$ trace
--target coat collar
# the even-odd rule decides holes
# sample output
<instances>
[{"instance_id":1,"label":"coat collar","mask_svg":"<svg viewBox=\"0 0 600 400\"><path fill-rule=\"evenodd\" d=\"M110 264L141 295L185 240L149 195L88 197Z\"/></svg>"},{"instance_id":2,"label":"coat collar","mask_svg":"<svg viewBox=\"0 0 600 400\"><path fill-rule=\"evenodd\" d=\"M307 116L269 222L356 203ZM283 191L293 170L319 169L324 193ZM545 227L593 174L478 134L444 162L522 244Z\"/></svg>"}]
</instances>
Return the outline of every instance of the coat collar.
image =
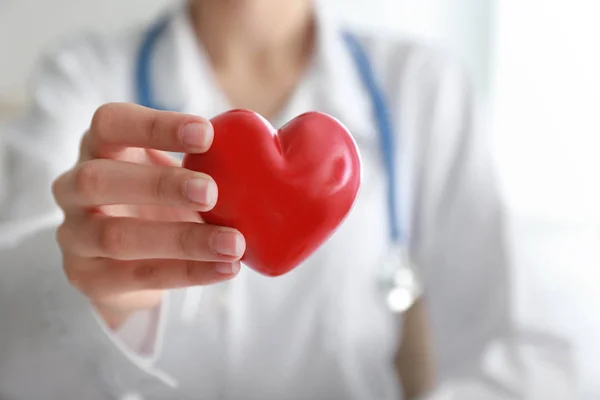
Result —
<instances>
[{"instance_id":1,"label":"coat collar","mask_svg":"<svg viewBox=\"0 0 600 400\"><path fill-rule=\"evenodd\" d=\"M343 39L343 26L332 11L322 2L316 2L315 11L317 26L317 39L315 55L312 66L300 85L297 95L292 97L275 124L282 123L300 113L307 111L319 111L328 113L343 122L358 139L374 135L375 125L372 118L372 107L370 99L359 76L356 64ZM187 113L211 117L225 111L230 107L224 95L215 83L213 72L206 56L197 42L186 8L182 7L175 11L165 35L158 41L153 59L154 71L152 75L157 101L171 109L180 110Z\"/></svg>"}]
</instances>

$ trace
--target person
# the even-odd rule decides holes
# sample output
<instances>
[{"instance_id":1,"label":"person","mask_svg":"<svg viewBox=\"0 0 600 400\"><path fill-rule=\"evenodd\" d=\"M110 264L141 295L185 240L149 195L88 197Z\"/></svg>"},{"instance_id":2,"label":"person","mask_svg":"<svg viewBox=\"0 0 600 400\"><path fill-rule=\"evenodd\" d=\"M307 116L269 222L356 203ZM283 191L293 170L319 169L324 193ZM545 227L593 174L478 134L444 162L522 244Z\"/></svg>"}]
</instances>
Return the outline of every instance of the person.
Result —
<instances>
[{"instance_id":1,"label":"person","mask_svg":"<svg viewBox=\"0 0 600 400\"><path fill-rule=\"evenodd\" d=\"M348 31L326 4L305 0L195 0L175 9L152 26L134 29L114 36L88 36L68 42L45 58L36 76L33 103L23 118L5 128L1 181L0 234L0 397L31 399L393 399L422 397L456 381L456 399L513 398L530 393L522 363L511 364L514 332L510 310L507 256L503 240L502 209L487 137L477 129L477 100L462 70L430 48L405 39ZM305 111L319 110L338 118L352 132L361 154L364 174L360 195L348 218L325 245L293 272L278 278L267 278L242 267L245 238L238 230L201 223L197 212L211 209L218 200L218 188L210 176L182 168L178 154L208 152L214 135L209 118L234 107L254 110L278 126ZM388 248L389 215L385 205L389 190L369 84L351 46L359 46L380 85L393 126L398 206L411 256L423 285L424 295L402 316L390 311L376 289L378 268ZM495 368L499 359L520 374L507 375Z\"/></svg>"}]
</instances>

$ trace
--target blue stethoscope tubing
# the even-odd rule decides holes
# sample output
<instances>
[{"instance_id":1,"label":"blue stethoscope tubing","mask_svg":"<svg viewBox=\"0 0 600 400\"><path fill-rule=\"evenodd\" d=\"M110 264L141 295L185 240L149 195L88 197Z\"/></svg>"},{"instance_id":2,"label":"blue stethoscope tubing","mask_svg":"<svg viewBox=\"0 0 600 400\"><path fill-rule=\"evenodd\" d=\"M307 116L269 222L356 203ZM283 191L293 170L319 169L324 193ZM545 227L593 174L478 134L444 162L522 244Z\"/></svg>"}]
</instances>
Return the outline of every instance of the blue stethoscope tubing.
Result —
<instances>
[{"instance_id":1,"label":"blue stethoscope tubing","mask_svg":"<svg viewBox=\"0 0 600 400\"><path fill-rule=\"evenodd\" d=\"M384 94L375 78L375 74L369 58L362 45L354 35L346 32L342 36L345 43L351 54L358 71L361 81L369 96L372 108L373 117L377 125L380 148L383 159L386 174L389 235L392 245L396 247L403 246L405 238L401 228L402 226L398 210L399 206L396 189L398 184L396 158L397 149L394 134L394 128L386 99ZM140 46L135 68L136 98L137 104L150 108L162 110L170 110L156 102L151 81L151 64L153 52L158 40L167 28L170 18L160 18L157 23L153 24L145 36Z\"/></svg>"}]
</instances>

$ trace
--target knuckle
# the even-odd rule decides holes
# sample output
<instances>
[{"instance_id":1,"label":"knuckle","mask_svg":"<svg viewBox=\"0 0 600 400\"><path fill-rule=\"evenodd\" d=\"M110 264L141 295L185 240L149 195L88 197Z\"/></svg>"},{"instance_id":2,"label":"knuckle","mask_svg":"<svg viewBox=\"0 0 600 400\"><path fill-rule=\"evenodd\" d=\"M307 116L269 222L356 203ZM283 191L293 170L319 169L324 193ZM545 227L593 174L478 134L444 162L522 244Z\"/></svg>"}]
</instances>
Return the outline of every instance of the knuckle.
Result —
<instances>
[{"instance_id":1,"label":"knuckle","mask_svg":"<svg viewBox=\"0 0 600 400\"><path fill-rule=\"evenodd\" d=\"M166 278L161 272L161 267L154 263L143 263L133 269L133 277L135 281L140 283L141 286L149 288L163 288L167 286Z\"/></svg>"},{"instance_id":2,"label":"knuckle","mask_svg":"<svg viewBox=\"0 0 600 400\"><path fill-rule=\"evenodd\" d=\"M154 142L160 139L161 137L159 123L160 123L159 116L159 112L150 112L148 119L148 125L147 132L149 142Z\"/></svg>"},{"instance_id":3,"label":"knuckle","mask_svg":"<svg viewBox=\"0 0 600 400\"><path fill-rule=\"evenodd\" d=\"M183 273L184 272L183 276L186 282L192 283L197 282L201 275L198 267L198 263L195 262L190 260L185 261L184 269Z\"/></svg>"},{"instance_id":4,"label":"knuckle","mask_svg":"<svg viewBox=\"0 0 600 400\"><path fill-rule=\"evenodd\" d=\"M92 199L97 192L102 179L102 169L100 168L100 164L94 161L86 161L77 166L74 172L74 187L77 194L78 195L86 199Z\"/></svg>"},{"instance_id":5,"label":"knuckle","mask_svg":"<svg viewBox=\"0 0 600 400\"><path fill-rule=\"evenodd\" d=\"M167 169L163 168L156 174L154 185L154 195L159 199L168 199L171 195L172 191L171 189L173 185L172 182L174 181L172 172Z\"/></svg>"},{"instance_id":6,"label":"knuckle","mask_svg":"<svg viewBox=\"0 0 600 400\"><path fill-rule=\"evenodd\" d=\"M69 262L64 262L64 272L69 284L78 290L83 293L87 292L86 278L86 274L81 269L76 267L73 263Z\"/></svg>"},{"instance_id":7,"label":"knuckle","mask_svg":"<svg viewBox=\"0 0 600 400\"><path fill-rule=\"evenodd\" d=\"M110 258L117 258L122 255L126 245L126 229L125 224L121 219L107 219L102 225L99 237L99 246L102 253Z\"/></svg>"},{"instance_id":8,"label":"knuckle","mask_svg":"<svg viewBox=\"0 0 600 400\"><path fill-rule=\"evenodd\" d=\"M88 129L82 136L79 145L79 153L80 157L90 148L92 143L90 129Z\"/></svg>"},{"instance_id":9,"label":"knuckle","mask_svg":"<svg viewBox=\"0 0 600 400\"><path fill-rule=\"evenodd\" d=\"M62 189L64 186L64 182L66 178L66 174L62 174L56 179L52 182L51 191L52 191L52 195L56 203L60 206L62 206L63 200L63 196Z\"/></svg>"},{"instance_id":10,"label":"knuckle","mask_svg":"<svg viewBox=\"0 0 600 400\"><path fill-rule=\"evenodd\" d=\"M185 286L207 285L218 282L222 277L215 274L211 274L209 271L214 269L217 263L213 262L200 262L191 260L187 260L184 265L181 278Z\"/></svg>"},{"instance_id":11,"label":"knuckle","mask_svg":"<svg viewBox=\"0 0 600 400\"><path fill-rule=\"evenodd\" d=\"M188 259L194 259L198 252L199 241L196 232L196 227L192 224L186 224L180 231L178 239L179 249L182 255Z\"/></svg>"},{"instance_id":12,"label":"knuckle","mask_svg":"<svg viewBox=\"0 0 600 400\"><path fill-rule=\"evenodd\" d=\"M64 222L62 224L57 227L55 234L56 240L58 244L61 249L65 249L68 247L69 239L71 236L69 228L68 228Z\"/></svg>"},{"instance_id":13,"label":"knuckle","mask_svg":"<svg viewBox=\"0 0 600 400\"><path fill-rule=\"evenodd\" d=\"M57 200L60 196L60 189L62 177L61 175L60 177L53 181L51 187L52 194L54 199Z\"/></svg>"},{"instance_id":14,"label":"knuckle","mask_svg":"<svg viewBox=\"0 0 600 400\"><path fill-rule=\"evenodd\" d=\"M113 103L108 103L101 106L95 111L91 121L90 130L95 136L102 137L103 133L108 129L114 116L117 105Z\"/></svg>"}]
</instances>

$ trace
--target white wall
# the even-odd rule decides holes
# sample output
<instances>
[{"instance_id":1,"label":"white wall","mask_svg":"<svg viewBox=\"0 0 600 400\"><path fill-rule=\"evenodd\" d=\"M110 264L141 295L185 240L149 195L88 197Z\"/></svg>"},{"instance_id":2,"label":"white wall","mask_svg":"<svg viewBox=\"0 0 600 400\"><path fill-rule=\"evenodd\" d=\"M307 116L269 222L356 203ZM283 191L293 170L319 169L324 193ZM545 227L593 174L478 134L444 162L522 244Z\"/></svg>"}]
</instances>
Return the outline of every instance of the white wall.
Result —
<instances>
[{"instance_id":1,"label":"white wall","mask_svg":"<svg viewBox=\"0 0 600 400\"><path fill-rule=\"evenodd\" d=\"M600 54L598 41L600 37L600 3L596 0L503 0L498 2L497 17L494 94L495 128L505 180L514 207L527 214L585 223L594 221L600 226Z\"/></svg>"},{"instance_id":2,"label":"white wall","mask_svg":"<svg viewBox=\"0 0 600 400\"><path fill-rule=\"evenodd\" d=\"M600 399L600 298L598 287L600 272L600 55L598 50L600 3L596 0L500 0L498 4L495 40L494 97L494 124L502 170L512 213L520 217L511 225L514 277L513 302L518 320L526 326L563 335L571 340L584 399Z\"/></svg>"},{"instance_id":3,"label":"white wall","mask_svg":"<svg viewBox=\"0 0 600 400\"><path fill-rule=\"evenodd\" d=\"M20 93L37 58L46 46L53 45L64 38L83 29L93 29L103 31L118 29L132 22L148 18L170 1L165 0L7 0L0 0L0 68L0 98L5 101L16 93Z\"/></svg>"}]
</instances>

